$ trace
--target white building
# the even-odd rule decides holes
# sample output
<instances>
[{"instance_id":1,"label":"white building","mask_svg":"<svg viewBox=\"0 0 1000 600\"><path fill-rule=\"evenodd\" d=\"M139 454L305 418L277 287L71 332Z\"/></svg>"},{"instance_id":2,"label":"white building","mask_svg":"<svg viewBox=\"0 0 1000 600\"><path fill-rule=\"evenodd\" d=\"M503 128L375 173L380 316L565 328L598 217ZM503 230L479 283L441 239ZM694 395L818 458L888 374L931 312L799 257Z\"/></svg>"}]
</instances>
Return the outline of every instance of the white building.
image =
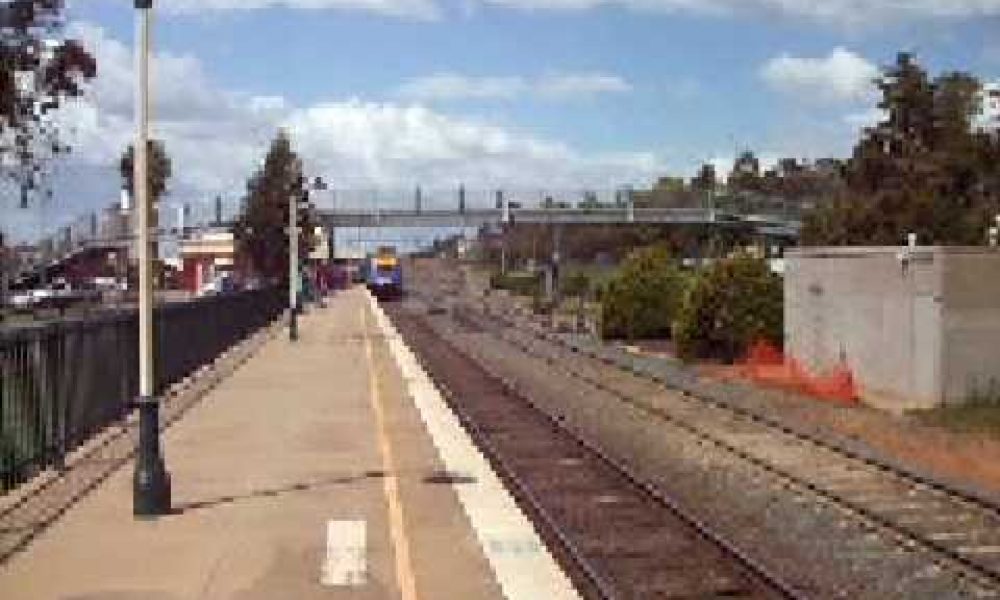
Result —
<instances>
[{"instance_id":1,"label":"white building","mask_svg":"<svg viewBox=\"0 0 1000 600\"><path fill-rule=\"evenodd\" d=\"M982 102L981 113L977 118L977 127L981 129L986 129L994 131L1000 131L1000 81L984 84L982 90Z\"/></svg>"}]
</instances>

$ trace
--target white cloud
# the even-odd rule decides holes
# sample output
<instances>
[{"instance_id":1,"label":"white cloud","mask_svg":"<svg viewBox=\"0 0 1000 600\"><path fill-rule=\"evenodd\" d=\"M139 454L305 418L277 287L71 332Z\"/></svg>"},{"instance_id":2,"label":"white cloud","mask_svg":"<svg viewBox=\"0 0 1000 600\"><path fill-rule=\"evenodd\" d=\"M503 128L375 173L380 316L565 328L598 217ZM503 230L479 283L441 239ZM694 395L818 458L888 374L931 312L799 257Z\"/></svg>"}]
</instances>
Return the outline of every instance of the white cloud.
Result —
<instances>
[{"instance_id":1,"label":"white cloud","mask_svg":"<svg viewBox=\"0 0 1000 600\"><path fill-rule=\"evenodd\" d=\"M528 10L547 10L560 11L583 10L602 5L619 5L637 10L672 13L679 12L708 15L759 14L786 16L844 25L861 26L890 21L935 18L975 18L1000 14L1000 0L748 0L483 0L490 3Z\"/></svg>"},{"instance_id":2,"label":"white cloud","mask_svg":"<svg viewBox=\"0 0 1000 600\"><path fill-rule=\"evenodd\" d=\"M351 100L320 104L293 112L286 121L296 143L310 168L343 187L404 187L418 182L430 186L452 186L462 182L469 186L486 188L505 185L542 187L615 186L624 182L648 180L662 166L654 155L643 152L587 156L560 142L546 140L479 121L447 116L421 106L404 106L388 103L372 103Z\"/></svg>"},{"instance_id":3,"label":"white cloud","mask_svg":"<svg viewBox=\"0 0 1000 600\"><path fill-rule=\"evenodd\" d=\"M631 91L631 85L619 76L599 73L585 73L583 74L571 74L547 77L537 81L535 87L541 96L552 98L573 98L591 95L609 93L622 93Z\"/></svg>"},{"instance_id":4,"label":"white cloud","mask_svg":"<svg viewBox=\"0 0 1000 600\"><path fill-rule=\"evenodd\" d=\"M632 88L630 84L619 76L595 72L581 73L552 74L532 79L517 76L495 77L472 77L451 73L439 73L409 80L398 89L398 95L412 100L429 101L442 101L464 99L492 99L509 100L526 96L532 96L553 100L577 99L601 94L629 92Z\"/></svg>"},{"instance_id":5,"label":"white cloud","mask_svg":"<svg viewBox=\"0 0 1000 600\"><path fill-rule=\"evenodd\" d=\"M278 120L287 112L282 98L252 96L228 92L217 87L206 74L199 60L194 56L159 53L152 57L151 75L153 98L151 104L152 136L163 139L169 153L174 159L175 184L182 188L201 190L231 185L246 173L252 162L253 153L274 129ZM132 140L134 128L133 121L134 74L132 50L120 41L110 37L99 27L84 23L74 23L69 32L94 53L98 66L98 74L86 99L67 105L60 115L72 144L76 149L73 160L94 165L112 165Z\"/></svg>"},{"instance_id":6,"label":"white cloud","mask_svg":"<svg viewBox=\"0 0 1000 600\"><path fill-rule=\"evenodd\" d=\"M210 11L245 11L269 8L280 8L314 10L337 10L370 12L388 16L424 19L434 19L440 15L440 7L432 0L159 0L156 6L169 13L182 14L204 13Z\"/></svg>"},{"instance_id":7,"label":"white cloud","mask_svg":"<svg viewBox=\"0 0 1000 600\"><path fill-rule=\"evenodd\" d=\"M770 60L762 67L760 74L764 81L774 88L804 100L825 102L830 101L855 101L868 99L875 90L873 81L880 73L878 67L864 58L839 46L833 50L829 56L820 58L800 58L785 54Z\"/></svg>"},{"instance_id":8,"label":"white cloud","mask_svg":"<svg viewBox=\"0 0 1000 600\"><path fill-rule=\"evenodd\" d=\"M522 77L487 77L475 78L449 73L439 73L406 81L398 90L399 95L408 98L418 100L492 99L512 99L525 93L528 88L527 82Z\"/></svg>"},{"instance_id":9,"label":"white cloud","mask_svg":"<svg viewBox=\"0 0 1000 600\"><path fill-rule=\"evenodd\" d=\"M164 140L174 168L167 202L207 203L217 193L232 201L242 195L247 178L263 159L268 143L279 127L287 127L311 175L321 175L338 187L411 189L413 185L449 187L463 181L467 187L604 187L647 181L664 167L655 155L645 152L604 154L581 152L564 143L482 121L447 115L418 104L364 102L354 99L322 102L297 108L279 96L253 96L223 89L214 82L194 55L159 54L154 57L153 136ZM116 162L133 137L133 70L131 49L95 25L76 23L70 29L98 58L98 75L86 97L66 105L58 117L73 149L61 170L70 183L61 188L74 198L56 199L56 205L66 207L50 225L115 201L119 184ZM570 82L552 93L586 85Z\"/></svg>"},{"instance_id":10,"label":"white cloud","mask_svg":"<svg viewBox=\"0 0 1000 600\"><path fill-rule=\"evenodd\" d=\"M843 117L843 122L854 130L861 130L868 127L871 127L883 121L887 118L887 114L885 110L878 108L872 108L864 111L849 113Z\"/></svg>"},{"instance_id":11,"label":"white cloud","mask_svg":"<svg viewBox=\"0 0 1000 600\"><path fill-rule=\"evenodd\" d=\"M466 15L474 11L476 2L530 11L580 11L602 6L620 6L641 12L682 13L713 16L756 15L785 17L851 27L871 27L888 22L941 18L956 19L974 19L1000 15L1000 0L485 0L462 0L457 9ZM444 12L443 3L438 0L157 0L156 7L169 14L187 14L230 11L245 11L273 8L304 10L332 10L368 12L386 16L427 20L440 18Z\"/></svg>"}]
</instances>

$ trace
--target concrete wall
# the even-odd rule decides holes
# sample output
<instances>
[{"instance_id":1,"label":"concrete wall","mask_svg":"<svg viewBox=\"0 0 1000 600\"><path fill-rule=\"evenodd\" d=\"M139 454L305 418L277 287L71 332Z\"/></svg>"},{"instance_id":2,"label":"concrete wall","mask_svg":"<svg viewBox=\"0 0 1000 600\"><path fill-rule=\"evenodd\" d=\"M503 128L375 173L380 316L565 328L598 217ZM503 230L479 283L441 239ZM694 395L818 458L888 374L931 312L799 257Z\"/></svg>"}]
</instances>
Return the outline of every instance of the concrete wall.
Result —
<instances>
[{"instance_id":1,"label":"concrete wall","mask_svg":"<svg viewBox=\"0 0 1000 600\"><path fill-rule=\"evenodd\" d=\"M813 373L825 373L844 361L854 374L865 402L893 410L928 407L965 401L978 389L986 389L994 379L1000 387L1000 252L985 248L939 248L864 247L795 249L786 253L785 294L785 350Z\"/></svg>"},{"instance_id":2,"label":"concrete wall","mask_svg":"<svg viewBox=\"0 0 1000 600\"><path fill-rule=\"evenodd\" d=\"M943 255L943 280L945 292L943 299L943 351L943 388L946 401L961 400L975 391L985 392L992 384L1000 394L1000 253L947 253Z\"/></svg>"}]
</instances>

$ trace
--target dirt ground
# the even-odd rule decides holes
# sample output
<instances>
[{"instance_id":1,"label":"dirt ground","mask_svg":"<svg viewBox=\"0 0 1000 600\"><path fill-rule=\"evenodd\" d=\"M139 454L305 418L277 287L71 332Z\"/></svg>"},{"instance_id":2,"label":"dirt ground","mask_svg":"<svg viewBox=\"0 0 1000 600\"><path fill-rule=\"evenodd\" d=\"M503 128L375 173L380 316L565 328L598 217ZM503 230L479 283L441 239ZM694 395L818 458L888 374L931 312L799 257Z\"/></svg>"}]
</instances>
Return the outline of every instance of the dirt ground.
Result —
<instances>
[{"instance_id":1,"label":"dirt ground","mask_svg":"<svg viewBox=\"0 0 1000 600\"><path fill-rule=\"evenodd\" d=\"M913 465L917 470L984 491L988 495L1000 498L1000 406L954 411L932 411L916 414L894 415L856 403L848 403L813 397L749 381L738 367L715 364L702 364L694 367L701 376L719 379L738 379L760 390L760 401L777 416L806 430L819 430L856 441L901 463ZM673 344L668 340L649 340L636 343L628 350L670 360L675 355Z\"/></svg>"},{"instance_id":2,"label":"dirt ground","mask_svg":"<svg viewBox=\"0 0 1000 600\"><path fill-rule=\"evenodd\" d=\"M809 429L825 430L862 443L900 462L914 465L920 470L985 491L991 495L1000 496L1000 434L995 430L982 430L962 425L962 418L951 418L951 413L934 411L895 415L857 403L850 404L810 397L754 384L766 401L781 418ZM716 365L704 365L697 367L702 376L723 379L737 379L751 384L739 374L739 368ZM1000 413L1000 407L980 407L972 410L986 410L994 414Z\"/></svg>"}]
</instances>

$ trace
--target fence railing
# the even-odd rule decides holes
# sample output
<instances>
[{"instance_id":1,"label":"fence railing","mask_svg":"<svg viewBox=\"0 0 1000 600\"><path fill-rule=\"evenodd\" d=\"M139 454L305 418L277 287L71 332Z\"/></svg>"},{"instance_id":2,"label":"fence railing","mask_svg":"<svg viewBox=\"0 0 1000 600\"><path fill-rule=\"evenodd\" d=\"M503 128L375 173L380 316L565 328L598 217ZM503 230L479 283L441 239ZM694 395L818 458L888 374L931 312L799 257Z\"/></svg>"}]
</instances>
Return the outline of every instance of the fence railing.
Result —
<instances>
[{"instance_id":1,"label":"fence railing","mask_svg":"<svg viewBox=\"0 0 1000 600\"><path fill-rule=\"evenodd\" d=\"M110 312L83 320L67 320L0 331L0 495L49 467L61 468L66 455L109 424L126 417L138 392L138 319L136 310ZM156 338L156 385L160 392L276 317L287 303L284 294L274 290L258 290L160 306L155 310Z\"/></svg>"}]
</instances>

